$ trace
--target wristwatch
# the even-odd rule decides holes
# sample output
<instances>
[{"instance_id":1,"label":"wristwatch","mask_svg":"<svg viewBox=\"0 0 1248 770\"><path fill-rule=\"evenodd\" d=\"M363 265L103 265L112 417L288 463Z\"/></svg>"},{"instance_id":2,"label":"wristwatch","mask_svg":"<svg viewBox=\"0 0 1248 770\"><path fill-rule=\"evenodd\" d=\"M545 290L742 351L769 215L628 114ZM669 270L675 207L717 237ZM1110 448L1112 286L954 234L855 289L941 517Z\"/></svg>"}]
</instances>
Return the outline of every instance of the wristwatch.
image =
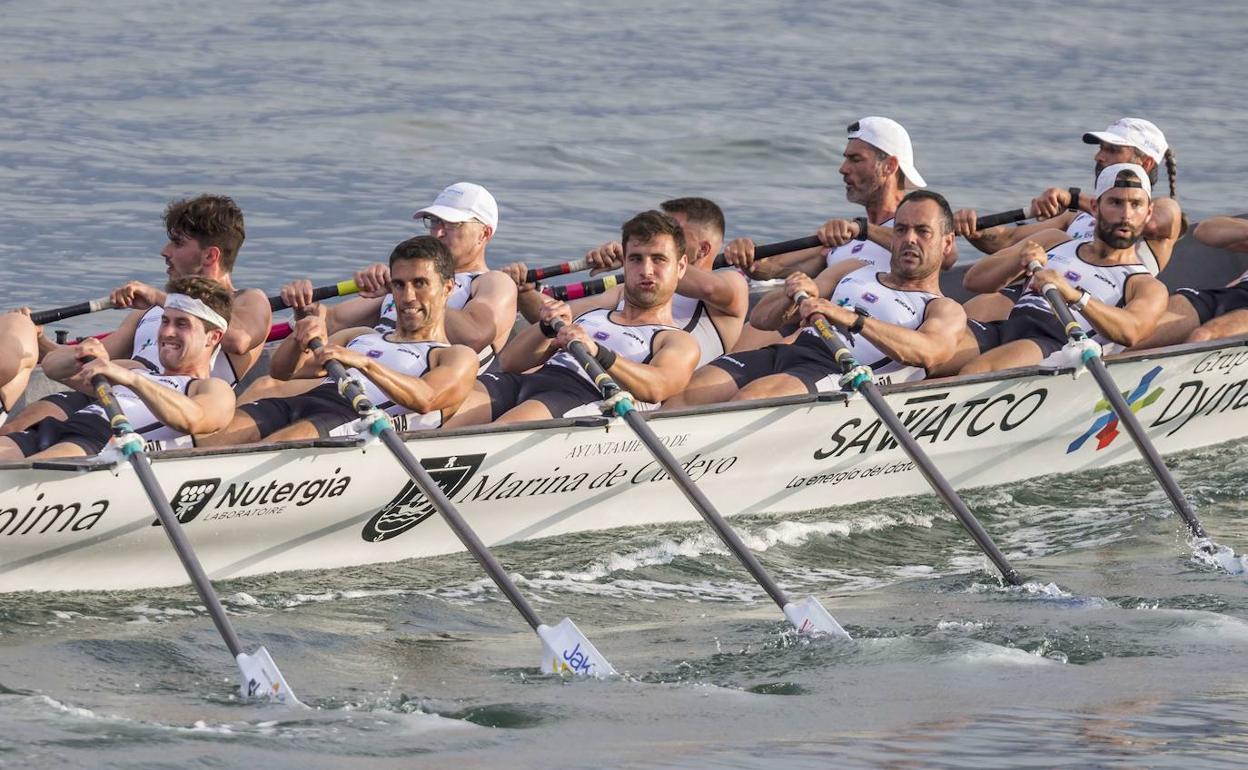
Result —
<instances>
[{"instance_id":1,"label":"wristwatch","mask_svg":"<svg viewBox=\"0 0 1248 770\"><path fill-rule=\"evenodd\" d=\"M1081 189L1078 187L1071 187L1067 189L1070 196L1070 202L1068 203L1067 210L1072 212L1076 212L1080 211L1080 199Z\"/></svg>"},{"instance_id":2,"label":"wristwatch","mask_svg":"<svg viewBox=\"0 0 1248 770\"><path fill-rule=\"evenodd\" d=\"M868 240L869 225L869 221L867 217L858 217L854 219L854 221L858 228L858 232L854 239L858 241L864 241Z\"/></svg>"},{"instance_id":3,"label":"wristwatch","mask_svg":"<svg viewBox=\"0 0 1248 770\"><path fill-rule=\"evenodd\" d=\"M848 331L854 334L858 334L862 332L866 319L871 316L866 310L860 307L855 307L854 310L856 317L852 324L848 327Z\"/></svg>"},{"instance_id":4,"label":"wristwatch","mask_svg":"<svg viewBox=\"0 0 1248 770\"><path fill-rule=\"evenodd\" d=\"M1081 293L1078 299L1074 302L1069 304L1070 309L1077 312L1082 312L1092 298L1092 296L1088 291L1081 289Z\"/></svg>"}]
</instances>

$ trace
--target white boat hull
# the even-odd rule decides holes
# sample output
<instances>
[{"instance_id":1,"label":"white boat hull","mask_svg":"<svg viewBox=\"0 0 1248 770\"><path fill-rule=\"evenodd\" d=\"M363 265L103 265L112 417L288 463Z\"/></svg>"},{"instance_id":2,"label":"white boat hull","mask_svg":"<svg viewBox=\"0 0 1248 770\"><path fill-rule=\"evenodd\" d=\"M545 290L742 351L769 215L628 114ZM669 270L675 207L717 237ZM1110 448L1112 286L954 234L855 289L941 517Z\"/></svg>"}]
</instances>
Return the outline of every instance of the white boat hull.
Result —
<instances>
[{"instance_id":1,"label":"white boat hull","mask_svg":"<svg viewBox=\"0 0 1248 770\"><path fill-rule=\"evenodd\" d=\"M328 441L212 452L184 451L155 456L154 467L208 573L215 579L289 570L332 568L444 554L461 550L459 543L382 446ZM624 423L577 424L562 421L539 428L465 431L410 436L407 441L488 545L576 532L698 518ZM799 399L652 417L652 425L724 514L781 513L928 492L924 478L892 443L864 400L836 395L825 400ZM1016 374L885 388L888 400L956 488L1007 483L1040 475L1102 467L1139 458L1128 436L1096 424L1108 417L1093 378L1031 370ZM26 463L0 467L0 591L132 589L182 584L187 580L129 467L110 469ZM1239 439L1248 430L1248 349L1243 341L1222 345L1200 345L1114 362L1109 368L1163 454Z\"/></svg>"}]
</instances>

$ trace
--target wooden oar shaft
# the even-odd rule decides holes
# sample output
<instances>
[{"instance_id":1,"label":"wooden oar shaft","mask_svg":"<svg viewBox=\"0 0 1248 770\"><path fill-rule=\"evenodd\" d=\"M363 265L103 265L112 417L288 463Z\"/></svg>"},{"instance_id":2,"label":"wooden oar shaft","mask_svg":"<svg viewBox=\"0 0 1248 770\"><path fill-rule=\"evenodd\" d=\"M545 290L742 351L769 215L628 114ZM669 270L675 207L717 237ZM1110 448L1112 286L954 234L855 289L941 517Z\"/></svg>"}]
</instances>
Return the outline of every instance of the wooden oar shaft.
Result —
<instances>
[{"instance_id":1,"label":"wooden oar shaft","mask_svg":"<svg viewBox=\"0 0 1248 770\"><path fill-rule=\"evenodd\" d=\"M232 656L236 658L243 652L242 644L221 603L154 474L146 454L141 449L130 453L128 459L136 473L163 528L192 583ZM114 396L110 384L101 374L92 379L98 402L106 412L115 436L123 437L134 431Z\"/></svg>"},{"instance_id":2,"label":"wooden oar shaft","mask_svg":"<svg viewBox=\"0 0 1248 770\"><path fill-rule=\"evenodd\" d=\"M643 442L693 506L778 606L782 609L791 602L785 593L771 577L753 553L727 523L639 413L631 407L631 402L621 401L626 407L618 410L637 436ZM605 398L609 399L621 392L621 388L589 353L582 343L573 341L568 350L586 370ZM557 320L553 325L557 328L563 324Z\"/></svg>"},{"instance_id":3,"label":"wooden oar shaft","mask_svg":"<svg viewBox=\"0 0 1248 770\"><path fill-rule=\"evenodd\" d=\"M1195 537L1203 539L1208 537L1205 529L1190 503L1165 464L1154 444L1146 433L1120 391L1099 355L1085 357L1084 364L1094 378L1119 421L1133 441L1174 508ZM1057 288L1051 284L1046 284L1040 291L1063 326L1069 339L1076 342L1083 340L1088 336L1073 315ZM1034 260L1029 266L1029 272L1034 274L1041 266Z\"/></svg>"},{"instance_id":4,"label":"wooden oar shaft","mask_svg":"<svg viewBox=\"0 0 1248 770\"><path fill-rule=\"evenodd\" d=\"M956 491L917 442L909 430L888 405L874 382L865 378L856 384L856 389L870 405L885 426L946 506L952 511L983 553L991 560L1006 581L1012 585L1021 585L1021 578ZM858 364L845 342L825 318L815 317L814 327L834 358L848 374ZM795 298L800 302L806 295L800 294Z\"/></svg>"},{"instance_id":5,"label":"wooden oar shaft","mask_svg":"<svg viewBox=\"0 0 1248 770\"><path fill-rule=\"evenodd\" d=\"M460 541L532 628L536 631L543 623L533 608L516 586L505 570L458 511L436 482L406 446L393 428L388 425L380 431L379 438L437 510ZM338 361L328 361L325 368L329 376L342 387L343 394L361 416L371 413L374 407L359 383L349 377L344 366ZM314 350L322 346L320 340L314 340L310 346Z\"/></svg>"}]
</instances>

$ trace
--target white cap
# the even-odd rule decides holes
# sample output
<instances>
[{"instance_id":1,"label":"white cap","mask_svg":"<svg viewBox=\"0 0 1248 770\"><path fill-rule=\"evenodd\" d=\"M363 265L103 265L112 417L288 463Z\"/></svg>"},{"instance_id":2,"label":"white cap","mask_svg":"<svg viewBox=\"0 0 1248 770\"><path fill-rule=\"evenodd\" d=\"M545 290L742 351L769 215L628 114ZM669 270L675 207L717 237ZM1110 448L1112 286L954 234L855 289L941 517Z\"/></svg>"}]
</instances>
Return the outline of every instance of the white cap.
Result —
<instances>
[{"instance_id":1,"label":"white cap","mask_svg":"<svg viewBox=\"0 0 1248 770\"><path fill-rule=\"evenodd\" d=\"M1159 166L1162 162L1168 146L1164 134L1152 122L1139 118L1125 117L1114 122L1105 131L1084 133L1083 138L1084 143L1095 144L1102 142L1118 146L1127 146L1137 149L1153 159Z\"/></svg>"},{"instance_id":2,"label":"white cap","mask_svg":"<svg viewBox=\"0 0 1248 770\"><path fill-rule=\"evenodd\" d=\"M1137 164L1122 163L1110 165L1101 171L1097 178L1095 194L1098 199L1110 190L1119 187L1131 188L1136 187L1141 188L1151 200L1151 185L1146 171ZM1120 179L1120 174L1128 173L1136 178L1131 180L1130 176L1124 176Z\"/></svg>"},{"instance_id":3,"label":"white cap","mask_svg":"<svg viewBox=\"0 0 1248 770\"><path fill-rule=\"evenodd\" d=\"M498 222L498 209L494 197L482 186L467 182L458 182L446 188L439 193L433 204L415 212L413 219L427 214L449 222L463 222L475 219L487 225L496 233Z\"/></svg>"},{"instance_id":4,"label":"white cap","mask_svg":"<svg viewBox=\"0 0 1248 770\"><path fill-rule=\"evenodd\" d=\"M859 139L898 159L899 166L908 182L918 188L926 187L925 181L914 166L913 153L910 137L905 129L897 122L886 117L870 116L859 120L849 126L848 135L850 139Z\"/></svg>"}]
</instances>

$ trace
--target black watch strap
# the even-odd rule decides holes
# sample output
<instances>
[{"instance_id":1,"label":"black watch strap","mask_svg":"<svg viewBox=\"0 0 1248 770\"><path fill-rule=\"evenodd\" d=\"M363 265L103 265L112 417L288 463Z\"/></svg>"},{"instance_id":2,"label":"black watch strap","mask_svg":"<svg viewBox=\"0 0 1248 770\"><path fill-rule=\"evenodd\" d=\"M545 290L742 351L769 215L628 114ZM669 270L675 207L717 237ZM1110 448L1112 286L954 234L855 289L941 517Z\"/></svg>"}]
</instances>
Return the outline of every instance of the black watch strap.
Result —
<instances>
[{"instance_id":1,"label":"black watch strap","mask_svg":"<svg viewBox=\"0 0 1248 770\"><path fill-rule=\"evenodd\" d=\"M1077 187L1071 187L1067 189L1070 196L1070 201L1067 207L1068 211L1076 212L1080 211L1080 200L1081 188Z\"/></svg>"},{"instance_id":2,"label":"black watch strap","mask_svg":"<svg viewBox=\"0 0 1248 770\"><path fill-rule=\"evenodd\" d=\"M860 307L855 307L854 310L856 317L853 323L847 329L853 334L858 334L862 332L866 320L869 316L868 312Z\"/></svg>"},{"instance_id":3,"label":"black watch strap","mask_svg":"<svg viewBox=\"0 0 1248 770\"><path fill-rule=\"evenodd\" d=\"M868 239L869 227L870 224L868 218L860 216L854 219L854 221L858 227L858 233L854 239L860 241L865 241Z\"/></svg>"}]
</instances>

